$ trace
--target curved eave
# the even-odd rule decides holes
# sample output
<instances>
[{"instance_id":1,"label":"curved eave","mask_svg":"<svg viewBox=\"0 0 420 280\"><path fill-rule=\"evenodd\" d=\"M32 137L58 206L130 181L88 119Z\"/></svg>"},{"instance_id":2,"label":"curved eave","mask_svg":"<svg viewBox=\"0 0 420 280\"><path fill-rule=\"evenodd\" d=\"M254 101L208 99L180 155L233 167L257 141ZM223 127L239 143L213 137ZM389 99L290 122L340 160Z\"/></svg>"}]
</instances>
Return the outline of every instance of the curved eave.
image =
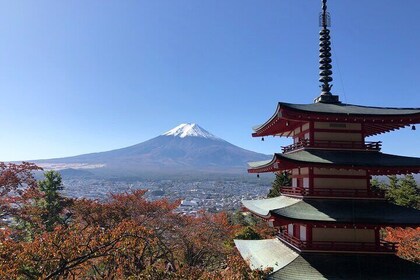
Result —
<instances>
[{"instance_id":1,"label":"curved eave","mask_svg":"<svg viewBox=\"0 0 420 280\"><path fill-rule=\"evenodd\" d=\"M292 133L295 128L304 121L302 120L297 120L289 119L283 115L285 115L285 111L283 107L282 103L278 103L277 107L272 117L263 124L259 125L253 127L254 133L252 133L252 137L260 137L272 135L284 137L289 137Z\"/></svg>"},{"instance_id":2,"label":"curved eave","mask_svg":"<svg viewBox=\"0 0 420 280\"><path fill-rule=\"evenodd\" d=\"M263 199L251 200L242 200L242 205L251 212L263 218L268 218L271 216L270 211L275 210L282 207L286 207L294 204L299 202L300 200L284 196L279 196L279 197Z\"/></svg>"},{"instance_id":3,"label":"curved eave","mask_svg":"<svg viewBox=\"0 0 420 280\"><path fill-rule=\"evenodd\" d=\"M252 240L240 240L236 239L234 242L236 247L240 253L244 260L248 261L249 265L251 269L259 269L263 270L268 268L272 268L274 272L279 270L289 264L299 256L299 254L285 245L278 239Z\"/></svg>"},{"instance_id":4,"label":"curved eave","mask_svg":"<svg viewBox=\"0 0 420 280\"><path fill-rule=\"evenodd\" d=\"M263 161L255 162L249 162L248 164L250 168L248 170L249 173L260 173L273 172L281 170L279 166L278 166L276 154L275 154L272 159L272 160Z\"/></svg>"},{"instance_id":5,"label":"curved eave","mask_svg":"<svg viewBox=\"0 0 420 280\"><path fill-rule=\"evenodd\" d=\"M278 157L275 153L272 160L265 163L263 161L261 165L258 165L258 162L256 162L248 163L250 167L248 170L248 173L261 173L276 172L280 171L289 170L301 166L301 164L293 161L287 160L283 160Z\"/></svg>"},{"instance_id":6,"label":"curved eave","mask_svg":"<svg viewBox=\"0 0 420 280\"><path fill-rule=\"evenodd\" d=\"M344 200L346 201L334 200L324 200L308 199L288 206L269 211L275 217L301 221L314 222L339 223L352 224L362 224L400 226L412 226L417 227L420 223L420 210L395 205L385 201Z\"/></svg>"},{"instance_id":7,"label":"curved eave","mask_svg":"<svg viewBox=\"0 0 420 280\"><path fill-rule=\"evenodd\" d=\"M280 154L276 153L270 161L250 163L249 173L261 173L282 171L302 167L318 167L340 169L358 169L367 171L372 175L404 174L413 173L420 173L420 158L407 157L385 154L378 152L333 151L308 149L297 152L288 154Z\"/></svg>"},{"instance_id":8,"label":"curved eave","mask_svg":"<svg viewBox=\"0 0 420 280\"><path fill-rule=\"evenodd\" d=\"M278 103L276 110L272 117L263 124L253 128L254 132L251 136L258 137L273 135L284 136L288 137L296 126L302 122L315 121L326 121L356 123L364 123L365 136L370 136L399 129L414 124L420 123L420 108L390 108L370 107L347 104L300 104Z\"/></svg>"}]
</instances>

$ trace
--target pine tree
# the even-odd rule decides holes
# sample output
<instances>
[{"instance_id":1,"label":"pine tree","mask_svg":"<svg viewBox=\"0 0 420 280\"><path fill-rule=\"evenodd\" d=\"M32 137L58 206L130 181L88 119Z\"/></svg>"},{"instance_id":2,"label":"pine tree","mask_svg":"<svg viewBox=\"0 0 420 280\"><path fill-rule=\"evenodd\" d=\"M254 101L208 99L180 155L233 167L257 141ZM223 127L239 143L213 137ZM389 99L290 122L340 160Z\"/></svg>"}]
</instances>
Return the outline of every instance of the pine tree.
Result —
<instances>
[{"instance_id":1,"label":"pine tree","mask_svg":"<svg viewBox=\"0 0 420 280\"><path fill-rule=\"evenodd\" d=\"M281 174L276 173L276 177L268 194L267 197L270 198L276 197L281 195L281 187L286 186L291 186L292 184L291 179L289 175L289 173L285 172L279 173Z\"/></svg>"},{"instance_id":2,"label":"pine tree","mask_svg":"<svg viewBox=\"0 0 420 280\"><path fill-rule=\"evenodd\" d=\"M410 174L398 179L396 176L389 176L390 181L388 186L385 186L386 194L386 198L392 202L398 205L420 209L420 191L414 178L413 175Z\"/></svg>"},{"instance_id":3,"label":"pine tree","mask_svg":"<svg viewBox=\"0 0 420 280\"><path fill-rule=\"evenodd\" d=\"M61 176L58 172L54 171L48 171L44 173L45 179L38 182L39 189L43 196L38 202L38 206L44 211L41 217L47 231L52 231L55 225L64 223L61 217L62 212L65 206L65 199L60 195L59 191L63 190L62 180Z\"/></svg>"}]
</instances>

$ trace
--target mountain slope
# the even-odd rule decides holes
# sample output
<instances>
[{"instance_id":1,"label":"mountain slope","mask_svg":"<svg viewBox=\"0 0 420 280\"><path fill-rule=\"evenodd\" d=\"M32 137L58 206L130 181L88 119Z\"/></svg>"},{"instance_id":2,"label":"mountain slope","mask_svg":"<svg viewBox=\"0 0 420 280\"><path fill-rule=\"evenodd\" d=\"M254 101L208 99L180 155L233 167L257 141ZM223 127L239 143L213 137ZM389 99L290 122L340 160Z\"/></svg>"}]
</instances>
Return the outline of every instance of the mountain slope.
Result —
<instances>
[{"instance_id":1,"label":"mountain slope","mask_svg":"<svg viewBox=\"0 0 420 280\"><path fill-rule=\"evenodd\" d=\"M247 162L268 159L269 156L243 149L215 136L196 124L182 124L165 133L147 141L125 148L104 152L88 154L65 158L39 161L44 167L53 166L60 166L63 168L88 168L92 172L133 175L147 172L157 174L166 174L196 172L205 173L242 173L246 172Z\"/></svg>"}]
</instances>

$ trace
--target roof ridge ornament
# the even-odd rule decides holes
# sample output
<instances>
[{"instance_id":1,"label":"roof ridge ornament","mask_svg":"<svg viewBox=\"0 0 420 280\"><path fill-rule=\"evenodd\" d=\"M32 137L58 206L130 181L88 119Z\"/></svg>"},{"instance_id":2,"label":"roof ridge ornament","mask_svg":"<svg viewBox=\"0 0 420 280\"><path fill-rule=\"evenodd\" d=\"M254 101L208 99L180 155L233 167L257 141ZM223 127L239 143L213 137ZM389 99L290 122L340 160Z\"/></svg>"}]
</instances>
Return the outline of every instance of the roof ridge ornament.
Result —
<instances>
[{"instance_id":1,"label":"roof ridge ornament","mask_svg":"<svg viewBox=\"0 0 420 280\"><path fill-rule=\"evenodd\" d=\"M320 35L319 51L320 51L319 57L320 57L319 63L320 63L319 69L320 69L319 75L320 75L319 81L322 83L321 88L321 95L314 100L315 103L321 102L322 103L340 103L338 95L332 95L331 92L332 85L329 83L333 80L332 76L331 53L330 31L328 28L331 24L331 20L330 15L327 11L327 0L322 0L322 12L320 13L319 22L321 28Z\"/></svg>"}]
</instances>

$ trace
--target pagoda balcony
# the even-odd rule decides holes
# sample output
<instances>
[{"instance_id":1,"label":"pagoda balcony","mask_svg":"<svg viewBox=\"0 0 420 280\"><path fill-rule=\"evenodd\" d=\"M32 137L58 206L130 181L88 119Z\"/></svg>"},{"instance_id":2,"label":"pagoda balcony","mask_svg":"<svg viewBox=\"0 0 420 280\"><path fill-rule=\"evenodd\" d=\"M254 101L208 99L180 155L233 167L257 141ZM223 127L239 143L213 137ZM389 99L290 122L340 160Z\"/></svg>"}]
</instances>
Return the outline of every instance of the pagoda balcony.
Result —
<instances>
[{"instance_id":1,"label":"pagoda balcony","mask_svg":"<svg viewBox=\"0 0 420 280\"><path fill-rule=\"evenodd\" d=\"M318 140L311 144L309 140L305 139L287 146L282 146L282 152L285 153L291 152L300 149L307 147L316 148L322 148L327 149L331 148L336 149L353 149L357 150L376 151L380 151L382 143L381 141L375 142L368 141L364 142L356 141L347 141L325 140Z\"/></svg>"},{"instance_id":2,"label":"pagoda balcony","mask_svg":"<svg viewBox=\"0 0 420 280\"><path fill-rule=\"evenodd\" d=\"M373 242L357 242L335 241L303 241L295 237L290 235L286 231L277 234L277 238L289 245L296 248L300 251L333 251L370 252L391 253L395 253L398 248L398 243L388 242L381 240L377 243Z\"/></svg>"},{"instance_id":3,"label":"pagoda balcony","mask_svg":"<svg viewBox=\"0 0 420 280\"><path fill-rule=\"evenodd\" d=\"M289 187L283 186L285 187L281 187L280 191L283 195L304 197L302 196L315 197L337 197L344 198L342 197L357 198L375 198L380 199L384 198L384 192L380 190L376 191L368 190L364 189L336 188L325 188L313 189L299 188Z\"/></svg>"}]
</instances>

